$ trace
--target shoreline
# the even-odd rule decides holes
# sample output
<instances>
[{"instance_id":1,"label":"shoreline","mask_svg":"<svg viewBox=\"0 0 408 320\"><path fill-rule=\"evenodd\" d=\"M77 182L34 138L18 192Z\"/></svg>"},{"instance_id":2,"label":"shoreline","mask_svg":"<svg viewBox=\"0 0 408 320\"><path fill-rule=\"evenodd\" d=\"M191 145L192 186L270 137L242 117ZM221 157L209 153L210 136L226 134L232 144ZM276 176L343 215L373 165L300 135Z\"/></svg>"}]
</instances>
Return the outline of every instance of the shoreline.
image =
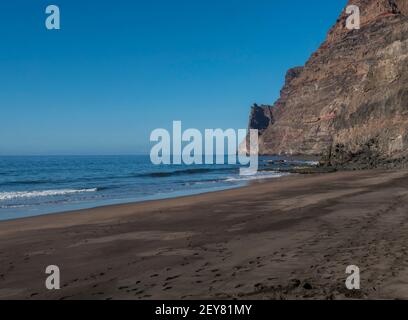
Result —
<instances>
[{"instance_id":1,"label":"shoreline","mask_svg":"<svg viewBox=\"0 0 408 320\"><path fill-rule=\"evenodd\" d=\"M298 177L302 175L294 172L289 175L284 175L277 177L269 177L265 179L254 180L246 182L246 184L239 185L232 187L218 187L222 190L216 190L201 191L197 191L197 193L188 194L177 196L169 196L167 195L162 198L152 199L151 200L129 201L111 204L92 206L94 207L76 209L63 211L59 211L47 213L4 220L0 220L0 224L10 222L17 222L22 220L26 220L49 217L75 214L80 215L88 213L97 213L97 211L114 210L123 211L121 210L133 209L137 210L139 206L144 210L149 205L153 205L155 208L168 205L172 205L179 200L183 201L187 204L193 204L195 201L203 196L209 196L218 194L222 197L224 192L244 189L249 188L254 185L269 183L276 180ZM326 174L328 173L318 173L310 175L317 175Z\"/></svg>"},{"instance_id":2,"label":"shoreline","mask_svg":"<svg viewBox=\"0 0 408 320\"><path fill-rule=\"evenodd\" d=\"M239 185L228 187L217 187L210 189L204 189L200 191L189 193L183 191L166 194L161 196L157 195L146 197L148 199L141 198L140 200L129 198L130 199L117 200L93 201L94 204L85 205L87 202L75 205L71 204L64 204L60 206L65 207L73 207L70 209L63 209L55 211L42 210L41 213L34 214L28 215L20 215L19 217L13 218L0 219L0 222L11 221L30 218L36 217L57 215L58 214L67 214L75 212L97 209L102 208L119 206L126 205L133 205L147 202L162 201L162 200L175 199L193 196L196 196L209 193L220 192L228 190L243 188L247 185L243 185ZM268 178L271 179L276 179L281 177L277 177L275 178ZM97 204L98 203L104 203L106 204ZM77 206L78 208L72 208Z\"/></svg>"},{"instance_id":3,"label":"shoreline","mask_svg":"<svg viewBox=\"0 0 408 320\"><path fill-rule=\"evenodd\" d=\"M15 191L3 190L0 193L0 202L4 201L0 207L0 222L30 217L63 213L115 205L139 203L147 201L161 200L208 193L240 188L255 181L273 179L299 172L284 171L274 170L262 170L254 177L236 176L238 177L225 175L220 177L214 176L210 180L206 180L202 176L198 176L198 180L191 182L192 186L189 186L189 179L184 183L179 183L183 187L171 188L161 188L157 187L159 179L151 184L148 188L155 187L153 191L145 192L124 187L117 192L115 187L105 186L109 182L80 186L49 186L36 189L27 189L27 191ZM57 199L49 198L49 196L58 195L69 194L73 196ZM7 200L16 198L15 202L7 203ZM198 170L208 170L206 169L195 169ZM153 172L151 175L157 174ZM87 194L91 195L89 198Z\"/></svg>"},{"instance_id":4,"label":"shoreline","mask_svg":"<svg viewBox=\"0 0 408 320\"><path fill-rule=\"evenodd\" d=\"M367 171L347 171L328 174L294 175L255 182L240 188L175 198L109 206L25 218L0 222L0 273L0 299L282 299L341 299L356 298L385 299L408 298L404 283L408 282L408 264L404 254L408 252L408 218L405 214L408 208L408 170L371 170ZM362 271L362 289L357 292L347 290L344 286L347 265L358 265ZM44 287L46 265L58 265L61 271L61 290L49 291Z\"/></svg>"}]
</instances>

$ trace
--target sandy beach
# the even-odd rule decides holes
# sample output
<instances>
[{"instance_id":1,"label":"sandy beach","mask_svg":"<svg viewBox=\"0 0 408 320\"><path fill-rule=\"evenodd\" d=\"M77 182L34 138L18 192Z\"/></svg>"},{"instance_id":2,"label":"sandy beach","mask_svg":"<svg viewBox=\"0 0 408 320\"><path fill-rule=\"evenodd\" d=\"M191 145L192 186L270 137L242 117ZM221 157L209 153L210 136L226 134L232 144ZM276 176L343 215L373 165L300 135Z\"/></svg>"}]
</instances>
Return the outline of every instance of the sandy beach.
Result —
<instances>
[{"instance_id":1,"label":"sandy beach","mask_svg":"<svg viewBox=\"0 0 408 320\"><path fill-rule=\"evenodd\" d=\"M408 298L408 171L351 171L317 175L298 175L254 183L244 188L181 198L114 206L0 222L0 299L339 299L352 298L387 299ZM56 264L61 270L61 289L50 291L45 288L45 267ZM345 286L347 265L358 265L361 270L361 291L348 291Z\"/></svg>"}]
</instances>

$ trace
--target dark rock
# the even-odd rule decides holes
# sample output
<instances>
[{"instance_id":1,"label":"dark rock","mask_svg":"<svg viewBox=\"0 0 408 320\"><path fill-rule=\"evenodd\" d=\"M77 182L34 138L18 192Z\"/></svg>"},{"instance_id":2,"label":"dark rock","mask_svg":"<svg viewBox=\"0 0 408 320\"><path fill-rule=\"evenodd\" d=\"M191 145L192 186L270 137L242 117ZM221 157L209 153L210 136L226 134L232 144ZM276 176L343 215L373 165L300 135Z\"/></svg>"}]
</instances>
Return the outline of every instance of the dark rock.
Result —
<instances>
[{"instance_id":1,"label":"dark rock","mask_svg":"<svg viewBox=\"0 0 408 320\"><path fill-rule=\"evenodd\" d=\"M287 72L285 84L281 91L280 97L273 106L260 106L256 105L252 108L249 124L250 128L258 129L260 134L260 153L264 155L302 155L320 157L322 166L329 167L354 169L408 167L408 0L354 0L349 3L360 7L362 24L360 30L348 30L345 26L347 15L343 12L335 25L329 32L326 40L302 67L291 69Z\"/></svg>"},{"instance_id":2,"label":"dark rock","mask_svg":"<svg viewBox=\"0 0 408 320\"><path fill-rule=\"evenodd\" d=\"M255 103L251 111L249 127L253 129L257 129L261 133L263 133L265 129L266 129L274 122L271 113L266 112L264 111L270 107L268 106L259 106Z\"/></svg>"}]
</instances>

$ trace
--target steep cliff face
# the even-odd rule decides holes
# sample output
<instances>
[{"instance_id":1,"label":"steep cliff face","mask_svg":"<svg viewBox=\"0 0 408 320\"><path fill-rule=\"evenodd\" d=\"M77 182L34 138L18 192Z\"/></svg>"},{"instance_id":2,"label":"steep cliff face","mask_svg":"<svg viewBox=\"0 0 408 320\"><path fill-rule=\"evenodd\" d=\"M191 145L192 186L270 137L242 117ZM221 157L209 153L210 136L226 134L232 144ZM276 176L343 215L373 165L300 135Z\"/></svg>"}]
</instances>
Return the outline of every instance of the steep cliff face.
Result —
<instances>
[{"instance_id":1,"label":"steep cliff face","mask_svg":"<svg viewBox=\"0 0 408 320\"><path fill-rule=\"evenodd\" d=\"M358 165L364 167L373 167L406 162L408 154L408 0L353 0L348 2L361 8L361 30L349 30L345 27L347 15L343 12L335 25L329 32L326 40L303 67L299 67L289 70L279 100L272 106L256 106L252 109L249 128L260 129L260 152L264 154L313 155L321 157L325 163L335 165Z\"/></svg>"}]
</instances>

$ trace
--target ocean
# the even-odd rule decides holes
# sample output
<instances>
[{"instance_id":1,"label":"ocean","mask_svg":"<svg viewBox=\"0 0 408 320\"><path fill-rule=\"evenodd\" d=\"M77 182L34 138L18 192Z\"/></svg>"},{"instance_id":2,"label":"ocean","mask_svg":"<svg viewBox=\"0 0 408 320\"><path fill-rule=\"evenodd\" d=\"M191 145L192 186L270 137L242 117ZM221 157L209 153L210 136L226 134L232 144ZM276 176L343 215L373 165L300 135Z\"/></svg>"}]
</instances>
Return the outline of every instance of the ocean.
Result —
<instances>
[{"instance_id":1,"label":"ocean","mask_svg":"<svg viewBox=\"0 0 408 320\"><path fill-rule=\"evenodd\" d=\"M261 171L255 176L247 177L239 175L239 165L167 165L159 166L151 164L149 156L6 156L0 157L0 220L5 220L107 205L175 197L240 187L252 180L279 177L284 174L271 170L269 165L268 172L261 169L274 157L260 159Z\"/></svg>"}]
</instances>

